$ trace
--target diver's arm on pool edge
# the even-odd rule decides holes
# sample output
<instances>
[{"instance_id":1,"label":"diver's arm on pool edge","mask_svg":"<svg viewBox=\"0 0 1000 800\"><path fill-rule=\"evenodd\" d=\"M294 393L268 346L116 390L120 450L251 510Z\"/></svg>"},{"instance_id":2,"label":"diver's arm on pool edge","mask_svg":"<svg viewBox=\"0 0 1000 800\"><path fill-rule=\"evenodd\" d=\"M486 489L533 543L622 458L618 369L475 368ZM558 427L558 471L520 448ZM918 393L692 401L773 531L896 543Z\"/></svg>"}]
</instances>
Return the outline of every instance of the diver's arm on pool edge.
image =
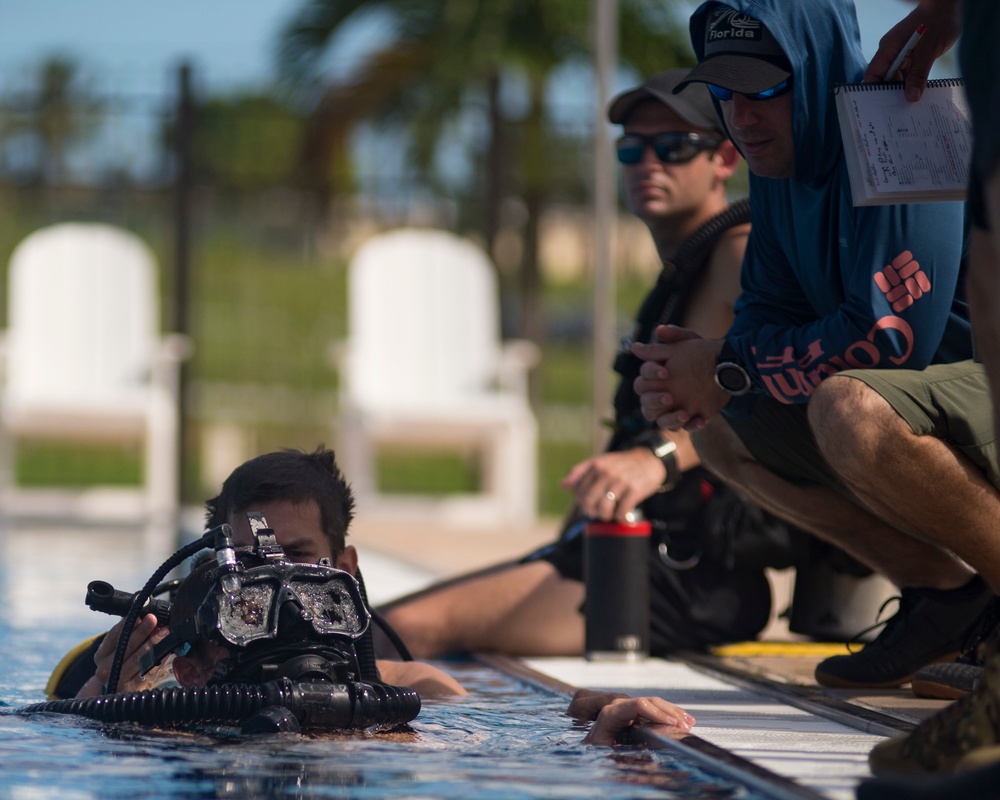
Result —
<instances>
[{"instance_id":1,"label":"diver's arm on pool edge","mask_svg":"<svg viewBox=\"0 0 1000 800\"><path fill-rule=\"evenodd\" d=\"M657 697L633 697L617 692L600 692L581 688L575 694L566 713L579 720L594 720L594 724L582 743L603 746L610 746L618 743L619 737L628 730L638 725L655 725L667 726L686 733L695 723L694 717L665 699Z\"/></svg>"},{"instance_id":2,"label":"diver's arm on pool edge","mask_svg":"<svg viewBox=\"0 0 1000 800\"><path fill-rule=\"evenodd\" d=\"M417 661L399 661L377 660L376 664L382 679L387 684L412 688L423 697L466 695L467 691L455 678L438 668L426 663Z\"/></svg>"}]
</instances>

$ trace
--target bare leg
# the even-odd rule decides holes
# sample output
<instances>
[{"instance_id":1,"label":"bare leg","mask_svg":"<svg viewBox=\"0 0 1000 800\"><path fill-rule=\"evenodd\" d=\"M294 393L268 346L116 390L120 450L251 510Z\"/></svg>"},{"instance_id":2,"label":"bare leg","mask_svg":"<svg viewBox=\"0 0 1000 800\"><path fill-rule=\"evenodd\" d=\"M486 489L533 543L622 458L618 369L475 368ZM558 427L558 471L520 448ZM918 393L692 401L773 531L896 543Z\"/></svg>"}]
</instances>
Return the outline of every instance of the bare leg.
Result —
<instances>
[{"instance_id":1,"label":"bare leg","mask_svg":"<svg viewBox=\"0 0 1000 800\"><path fill-rule=\"evenodd\" d=\"M970 580L972 572L948 551L915 539L888 524L865 508L837 491L818 485L797 485L785 480L755 460L731 428L724 424L712 424L696 435L695 443L705 465L725 481L742 491L751 501L792 524L840 547L855 558L901 587L957 588Z\"/></svg>"},{"instance_id":2,"label":"bare leg","mask_svg":"<svg viewBox=\"0 0 1000 800\"><path fill-rule=\"evenodd\" d=\"M584 646L584 618L579 610L585 595L583 583L562 578L549 562L537 561L526 564L510 564L469 575L394 601L381 609L387 620L400 634L416 658L428 658L463 651L496 651L514 655L557 656L582 655Z\"/></svg>"},{"instance_id":3,"label":"bare leg","mask_svg":"<svg viewBox=\"0 0 1000 800\"><path fill-rule=\"evenodd\" d=\"M884 398L861 381L837 376L825 380L810 402L810 419L819 446L831 466L866 506L882 519L891 519L903 535L892 538L889 550L881 540L881 532L876 537L885 564L902 557L914 562L909 571L913 578L906 584L947 588L954 587L970 574L957 558L970 563L996 592L1000 587L1000 496L975 463L935 436L915 434Z\"/></svg>"}]
</instances>

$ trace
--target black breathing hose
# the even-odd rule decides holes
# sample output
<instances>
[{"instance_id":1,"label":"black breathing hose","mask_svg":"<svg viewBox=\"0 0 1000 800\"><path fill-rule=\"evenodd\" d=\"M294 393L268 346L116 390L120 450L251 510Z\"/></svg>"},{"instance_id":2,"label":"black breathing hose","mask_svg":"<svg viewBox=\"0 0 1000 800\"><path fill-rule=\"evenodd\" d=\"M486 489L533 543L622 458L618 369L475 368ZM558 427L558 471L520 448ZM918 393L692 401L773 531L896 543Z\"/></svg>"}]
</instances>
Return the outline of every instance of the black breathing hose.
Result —
<instances>
[{"instance_id":1,"label":"black breathing hose","mask_svg":"<svg viewBox=\"0 0 1000 800\"><path fill-rule=\"evenodd\" d=\"M117 644L107 686L107 694L112 694L116 692L128 644L136 621L152 596L161 579L172 569L190 556L200 551L213 542L218 528L214 528L195 541L182 548L164 562L153 574L142 589L134 597L132 606L123 621L122 633Z\"/></svg>"},{"instance_id":2,"label":"black breathing hose","mask_svg":"<svg viewBox=\"0 0 1000 800\"><path fill-rule=\"evenodd\" d=\"M375 657L373 625L370 621L368 628L362 636L353 643L362 679L367 680L378 680L379 676ZM357 569L355 576L364 606L371 611L363 578L360 569Z\"/></svg>"},{"instance_id":3,"label":"black breathing hose","mask_svg":"<svg viewBox=\"0 0 1000 800\"><path fill-rule=\"evenodd\" d=\"M164 726L200 723L245 723L263 710L276 708L288 710L301 728L363 729L373 726L396 726L412 721L421 709L420 695L410 688L378 683L370 629L360 643L359 654L363 676L374 682L293 682L287 679L259 684L222 684L205 687L155 689L132 692L116 692L131 632L140 613L151 610L148 600L157 590L159 581L172 569L190 556L213 544L219 531L231 542L224 525L207 532L199 539L180 549L157 569L141 590L131 597L131 606L123 619L122 630L115 652L106 693L97 697L65 699L35 704L19 709L19 713L53 713L78 715L104 722L132 722ZM97 586L98 606L116 600L121 604L127 596L116 597L112 586ZM366 607L367 602L359 573L358 577Z\"/></svg>"},{"instance_id":4,"label":"black breathing hose","mask_svg":"<svg viewBox=\"0 0 1000 800\"><path fill-rule=\"evenodd\" d=\"M309 682L296 683L286 680L255 685L223 684L200 688L155 689L85 698L66 699L39 703L19 709L18 713L50 713L73 714L104 722L129 722L165 726L199 723L232 724L244 722L265 708L276 706L288 708L303 728L365 729L374 725L385 726L401 725L414 719L420 711L421 702L418 694L410 688L382 684Z\"/></svg>"}]
</instances>

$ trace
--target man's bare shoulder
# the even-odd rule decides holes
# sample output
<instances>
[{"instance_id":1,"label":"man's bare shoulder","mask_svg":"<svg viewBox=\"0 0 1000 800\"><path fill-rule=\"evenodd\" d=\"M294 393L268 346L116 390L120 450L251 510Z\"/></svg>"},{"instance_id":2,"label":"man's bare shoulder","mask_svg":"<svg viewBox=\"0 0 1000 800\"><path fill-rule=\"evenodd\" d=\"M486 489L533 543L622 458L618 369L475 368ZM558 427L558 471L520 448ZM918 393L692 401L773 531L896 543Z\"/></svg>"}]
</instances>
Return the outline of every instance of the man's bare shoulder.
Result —
<instances>
[{"instance_id":1,"label":"man's bare shoulder","mask_svg":"<svg viewBox=\"0 0 1000 800\"><path fill-rule=\"evenodd\" d=\"M750 224L745 224L728 229L720 238L709 259L707 280L713 287L713 293L725 301L735 298L739 291L739 279L750 230Z\"/></svg>"},{"instance_id":2,"label":"man's bare shoulder","mask_svg":"<svg viewBox=\"0 0 1000 800\"><path fill-rule=\"evenodd\" d=\"M685 314L684 324L707 338L721 338L732 324L733 306L740 292L740 273L750 225L740 225L727 230L718 240L707 262L701 283L690 303Z\"/></svg>"},{"instance_id":3,"label":"man's bare shoulder","mask_svg":"<svg viewBox=\"0 0 1000 800\"><path fill-rule=\"evenodd\" d=\"M729 267L735 265L737 269L741 266L751 228L750 223L731 227L721 236L716 247L713 252L711 261L713 266L718 265Z\"/></svg>"}]
</instances>

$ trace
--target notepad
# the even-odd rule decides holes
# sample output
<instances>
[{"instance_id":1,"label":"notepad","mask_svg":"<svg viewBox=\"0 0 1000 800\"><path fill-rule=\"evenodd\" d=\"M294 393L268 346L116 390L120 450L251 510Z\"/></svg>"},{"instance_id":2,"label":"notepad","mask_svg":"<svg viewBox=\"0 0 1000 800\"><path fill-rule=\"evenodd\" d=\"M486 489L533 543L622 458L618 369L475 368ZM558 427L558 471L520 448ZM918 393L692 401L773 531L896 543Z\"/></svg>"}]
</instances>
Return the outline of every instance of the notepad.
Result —
<instances>
[{"instance_id":1,"label":"notepad","mask_svg":"<svg viewBox=\"0 0 1000 800\"><path fill-rule=\"evenodd\" d=\"M962 79L930 80L923 95L916 104L906 101L902 82L841 84L834 90L853 198L854 206L966 199L972 143L971 121Z\"/></svg>"}]
</instances>

